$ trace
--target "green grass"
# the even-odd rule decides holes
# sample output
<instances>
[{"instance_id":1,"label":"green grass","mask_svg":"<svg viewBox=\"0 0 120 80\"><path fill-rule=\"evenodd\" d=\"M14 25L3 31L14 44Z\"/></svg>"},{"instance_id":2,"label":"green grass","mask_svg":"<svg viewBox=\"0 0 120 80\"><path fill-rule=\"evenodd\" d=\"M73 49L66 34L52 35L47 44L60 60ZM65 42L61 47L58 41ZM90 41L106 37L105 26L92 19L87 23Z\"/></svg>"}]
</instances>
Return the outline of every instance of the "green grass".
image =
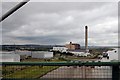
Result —
<instances>
[{"instance_id":1,"label":"green grass","mask_svg":"<svg viewBox=\"0 0 120 80\"><path fill-rule=\"evenodd\" d=\"M46 74L51 71L58 68L58 66L42 66L44 67L36 66L5 66L7 67L3 66L2 69L3 74L3 78L36 78ZM54 59L53 59L49 61L47 61L43 59L34 59L30 58L30 59L23 60L22 62L60 62L64 60Z\"/></svg>"},{"instance_id":2,"label":"green grass","mask_svg":"<svg viewBox=\"0 0 120 80\"><path fill-rule=\"evenodd\" d=\"M43 59L38 59L30 58L28 59L23 60L20 62L60 62L65 60L56 59L54 58L52 59L47 59L49 60L45 59L47 60Z\"/></svg>"},{"instance_id":3,"label":"green grass","mask_svg":"<svg viewBox=\"0 0 120 80\"><path fill-rule=\"evenodd\" d=\"M53 70L58 68L58 66L45 66L41 67L37 66L33 66L29 67L20 71L17 71L8 75L2 77L5 78L37 78L42 76Z\"/></svg>"}]
</instances>

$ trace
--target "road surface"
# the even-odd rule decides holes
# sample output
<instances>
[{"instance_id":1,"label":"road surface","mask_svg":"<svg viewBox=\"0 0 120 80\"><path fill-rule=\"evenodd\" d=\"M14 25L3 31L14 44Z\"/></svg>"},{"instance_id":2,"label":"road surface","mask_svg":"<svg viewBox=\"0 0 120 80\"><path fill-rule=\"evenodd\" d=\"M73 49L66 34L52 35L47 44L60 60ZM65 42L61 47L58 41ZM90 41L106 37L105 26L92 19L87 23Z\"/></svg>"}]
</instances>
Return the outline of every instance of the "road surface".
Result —
<instances>
[{"instance_id":1,"label":"road surface","mask_svg":"<svg viewBox=\"0 0 120 80\"><path fill-rule=\"evenodd\" d=\"M69 66L71 67L64 66L60 67L58 69L54 70L51 72L50 72L40 78L111 78L112 74L111 68L109 67L96 67L94 68L82 66L83 67L77 67Z\"/></svg>"}]
</instances>

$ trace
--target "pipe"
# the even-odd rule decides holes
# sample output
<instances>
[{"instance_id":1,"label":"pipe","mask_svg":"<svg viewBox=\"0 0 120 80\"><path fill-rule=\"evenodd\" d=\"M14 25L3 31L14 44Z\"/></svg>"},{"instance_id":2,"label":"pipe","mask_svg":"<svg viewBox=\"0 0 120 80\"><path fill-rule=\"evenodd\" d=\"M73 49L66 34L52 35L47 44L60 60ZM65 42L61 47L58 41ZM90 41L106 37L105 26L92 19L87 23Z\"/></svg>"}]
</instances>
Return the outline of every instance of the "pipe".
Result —
<instances>
[{"instance_id":1,"label":"pipe","mask_svg":"<svg viewBox=\"0 0 120 80\"><path fill-rule=\"evenodd\" d=\"M18 4L7 12L1 17L0 18L0 22L1 22L7 18L9 16L16 11L21 7L27 3L27 2L31 0L24 0Z\"/></svg>"}]
</instances>

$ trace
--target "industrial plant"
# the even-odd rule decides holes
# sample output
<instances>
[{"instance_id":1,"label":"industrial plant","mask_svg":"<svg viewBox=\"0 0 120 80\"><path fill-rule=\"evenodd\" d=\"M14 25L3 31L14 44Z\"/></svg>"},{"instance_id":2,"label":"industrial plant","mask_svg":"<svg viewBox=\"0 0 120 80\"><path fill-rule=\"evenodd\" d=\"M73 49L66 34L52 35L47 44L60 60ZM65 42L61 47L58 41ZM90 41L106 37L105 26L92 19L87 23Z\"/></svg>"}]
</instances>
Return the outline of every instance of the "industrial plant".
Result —
<instances>
[{"instance_id":1,"label":"industrial plant","mask_svg":"<svg viewBox=\"0 0 120 80\"><path fill-rule=\"evenodd\" d=\"M68 50L76 50L80 49L80 44L70 42L70 43L65 45L66 48L68 48Z\"/></svg>"},{"instance_id":2,"label":"industrial plant","mask_svg":"<svg viewBox=\"0 0 120 80\"><path fill-rule=\"evenodd\" d=\"M83 50L81 50L80 44L76 43L74 43L70 42L70 43L65 45L65 47L53 47L53 51L55 51L66 52L67 53L68 52L73 54L77 56L86 56L90 55L88 47L88 28L89 27L85 26L85 49Z\"/></svg>"},{"instance_id":3,"label":"industrial plant","mask_svg":"<svg viewBox=\"0 0 120 80\"><path fill-rule=\"evenodd\" d=\"M59 51L62 55L62 53L66 54L70 53L75 56L86 56L90 55L88 47L88 28L89 27L85 26L85 48L86 49L82 50L80 44L71 42L69 44L65 44L65 46L59 47L61 46L56 47L58 46L53 46L53 49L51 49L47 51L41 50L43 51L35 51L23 50L19 50L9 51L9 53L7 52L3 52L3 56L2 54L3 57L3 60L1 61L6 62L8 58L9 60L9 62L16 62L16 61L20 62L22 60L28 59L28 57L35 59L49 59L54 57L55 51ZM16 57L12 56L14 55L18 57L17 60ZM26 48L29 49L34 49L32 48ZM11 56L11 57L8 56L12 55Z\"/></svg>"}]
</instances>

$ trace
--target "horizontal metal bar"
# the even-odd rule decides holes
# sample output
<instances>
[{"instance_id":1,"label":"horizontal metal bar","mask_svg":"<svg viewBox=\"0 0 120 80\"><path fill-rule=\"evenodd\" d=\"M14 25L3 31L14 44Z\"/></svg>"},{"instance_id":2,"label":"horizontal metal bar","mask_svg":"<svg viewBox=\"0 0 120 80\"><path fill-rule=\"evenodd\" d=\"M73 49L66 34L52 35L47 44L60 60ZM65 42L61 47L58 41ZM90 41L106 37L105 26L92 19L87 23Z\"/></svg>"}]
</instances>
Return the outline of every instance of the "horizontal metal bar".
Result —
<instances>
[{"instance_id":1,"label":"horizontal metal bar","mask_svg":"<svg viewBox=\"0 0 120 80\"><path fill-rule=\"evenodd\" d=\"M48 66L120 66L120 62L3 62L2 65L28 65L33 66L37 65Z\"/></svg>"},{"instance_id":2,"label":"horizontal metal bar","mask_svg":"<svg viewBox=\"0 0 120 80\"><path fill-rule=\"evenodd\" d=\"M8 78L5 78L0 80L113 80L110 78L44 78L36 79L32 78L34 79L30 78L10 78L12 79Z\"/></svg>"}]
</instances>

